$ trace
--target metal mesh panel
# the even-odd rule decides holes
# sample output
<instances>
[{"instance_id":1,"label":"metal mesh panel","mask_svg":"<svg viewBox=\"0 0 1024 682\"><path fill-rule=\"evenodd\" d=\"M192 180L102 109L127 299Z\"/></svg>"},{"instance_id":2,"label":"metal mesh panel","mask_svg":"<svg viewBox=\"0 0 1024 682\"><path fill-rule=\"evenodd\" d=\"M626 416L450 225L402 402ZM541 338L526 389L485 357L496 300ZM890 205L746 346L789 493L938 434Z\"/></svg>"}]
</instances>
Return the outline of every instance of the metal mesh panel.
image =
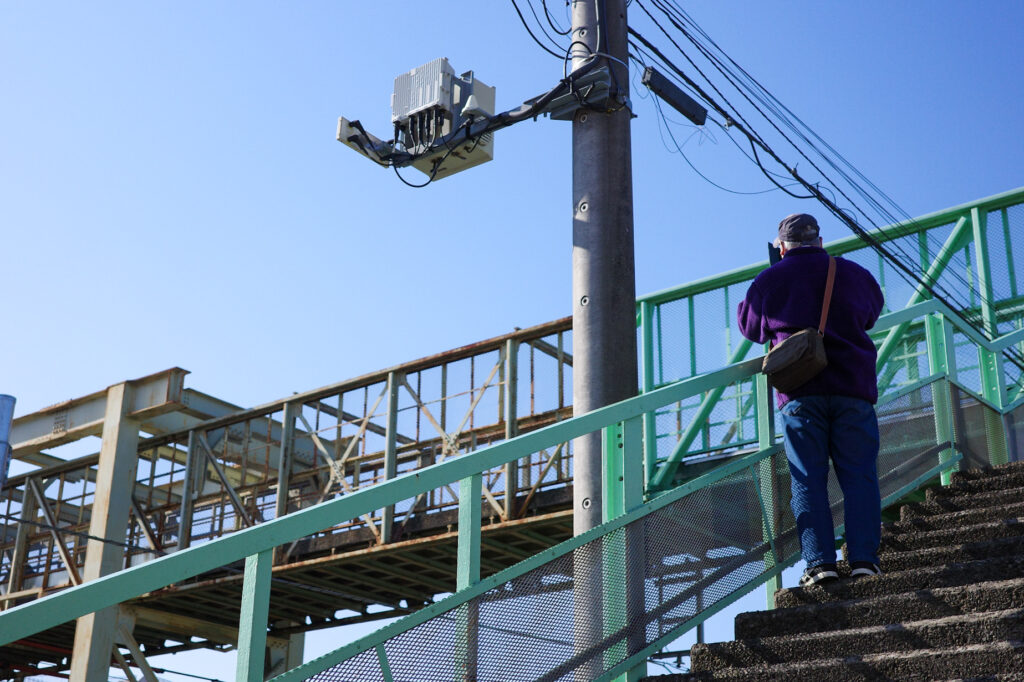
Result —
<instances>
[{"instance_id":1,"label":"metal mesh panel","mask_svg":"<svg viewBox=\"0 0 1024 682\"><path fill-rule=\"evenodd\" d=\"M937 440L937 430L933 400L935 391L946 390L946 382L938 382L923 387L877 407L876 411L879 423L880 445L878 464L880 489L883 498L924 473L938 463L936 448Z\"/></svg>"},{"instance_id":2,"label":"metal mesh panel","mask_svg":"<svg viewBox=\"0 0 1024 682\"><path fill-rule=\"evenodd\" d=\"M961 332L954 331L954 345L956 360L956 373L955 378L968 389L980 394L982 389L981 369L978 352L978 346Z\"/></svg>"},{"instance_id":3,"label":"metal mesh panel","mask_svg":"<svg viewBox=\"0 0 1024 682\"><path fill-rule=\"evenodd\" d=\"M654 312L652 322L653 327L652 332L654 351L654 377L656 386L694 375L696 371L690 332L691 324L695 324L690 314L690 305L691 297L687 297L656 306Z\"/></svg>"},{"instance_id":4,"label":"metal mesh panel","mask_svg":"<svg viewBox=\"0 0 1024 682\"><path fill-rule=\"evenodd\" d=\"M1024 272L1024 245L1017 244L1016 254L1013 249L1011 234L1024 234L1024 211L1019 207L989 212L987 218L987 237L992 285L996 300L1015 299L1020 293L1016 279L1018 273ZM997 324L999 334L1005 334L1015 330L1013 319L1003 317Z\"/></svg>"},{"instance_id":5,"label":"metal mesh panel","mask_svg":"<svg viewBox=\"0 0 1024 682\"><path fill-rule=\"evenodd\" d=\"M619 663L775 566L777 561L765 536L758 487L774 510L772 523L782 531L781 550L791 552L796 542L788 499L788 472L783 455L777 455L693 493L492 590L483 595L390 639L384 646L394 680L470 679L499 681L587 679ZM331 681L381 679L376 655L362 654L310 679Z\"/></svg>"},{"instance_id":6,"label":"metal mesh panel","mask_svg":"<svg viewBox=\"0 0 1024 682\"><path fill-rule=\"evenodd\" d=\"M966 392L954 389L954 395L958 405L958 414L955 423L957 442L965 458L965 466L969 468L986 468L994 464L999 464L1005 455L1006 441L1001 415Z\"/></svg>"},{"instance_id":7,"label":"metal mesh panel","mask_svg":"<svg viewBox=\"0 0 1024 682\"><path fill-rule=\"evenodd\" d=\"M1006 425L1009 455L1010 461L1024 461L1024 404L1017 408L1006 415Z\"/></svg>"}]
</instances>

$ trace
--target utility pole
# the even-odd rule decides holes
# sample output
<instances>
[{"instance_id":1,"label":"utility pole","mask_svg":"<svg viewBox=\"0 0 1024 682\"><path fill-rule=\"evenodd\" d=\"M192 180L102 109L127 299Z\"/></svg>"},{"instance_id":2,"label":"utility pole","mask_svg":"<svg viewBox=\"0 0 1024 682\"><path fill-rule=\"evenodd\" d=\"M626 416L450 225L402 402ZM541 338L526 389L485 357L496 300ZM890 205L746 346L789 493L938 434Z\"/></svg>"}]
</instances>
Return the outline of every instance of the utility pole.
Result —
<instances>
[{"instance_id":1,"label":"utility pole","mask_svg":"<svg viewBox=\"0 0 1024 682\"><path fill-rule=\"evenodd\" d=\"M626 0L572 0L572 38L573 69L578 68L592 53L600 53L613 74L607 109L618 109L609 113L582 108L574 114L573 126L573 412L577 416L636 395L638 383L635 319L636 311L630 127L631 113L625 106L629 87ZM601 638L605 624L603 575L601 551L578 556L574 571L574 650L586 660L574 673L576 680L593 680L602 670L601 655L586 655ZM602 434L594 432L573 441L573 506L574 534L578 535L603 523ZM639 670L631 671L627 679L638 679Z\"/></svg>"},{"instance_id":2,"label":"utility pole","mask_svg":"<svg viewBox=\"0 0 1024 682\"><path fill-rule=\"evenodd\" d=\"M612 114L580 108L573 120L573 375L573 412L577 416L636 395L638 383L635 320L636 310L630 127L631 112L625 106ZM626 102L629 87L626 0L572 0L573 68L578 67L590 54L599 52L612 56L604 59L613 73L612 88L618 90L618 102ZM602 523L601 456L601 437L599 433L577 438L574 444L574 534L579 534ZM615 101L609 99L609 107L615 108Z\"/></svg>"}]
</instances>

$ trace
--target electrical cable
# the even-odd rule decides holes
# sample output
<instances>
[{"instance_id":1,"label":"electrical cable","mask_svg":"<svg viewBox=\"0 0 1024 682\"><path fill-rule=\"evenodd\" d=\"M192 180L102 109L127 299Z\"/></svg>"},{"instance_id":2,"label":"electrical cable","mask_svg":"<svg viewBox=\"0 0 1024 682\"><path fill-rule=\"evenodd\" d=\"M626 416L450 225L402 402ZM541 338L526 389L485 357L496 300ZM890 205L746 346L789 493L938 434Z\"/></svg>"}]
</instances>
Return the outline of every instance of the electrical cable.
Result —
<instances>
[{"instance_id":1,"label":"electrical cable","mask_svg":"<svg viewBox=\"0 0 1024 682\"><path fill-rule=\"evenodd\" d=\"M541 0L544 13L550 26L555 33L564 36L571 34L571 24L569 29L562 30L556 26L551 15L548 10L547 5L547 0ZM566 6L568 6L570 2L566 1Z\"/></svg>"},{"instance_id":2,"label":"electrical cable","mask_svg":"<svg viewBox=\"0 0 1024 682\"><path fill-rule=\"evenodd\" d=\"M552 37L549 33L543 22L538 15L533 0L526 0L527 3L533 16L545 38L551 42L556 47L560 49L561 45L557 39Z\"/></svg>"},{"instance_id":3,"label":"electrical cable","mask_svg":"<svg viewBox=\"0 0 1024 682\"><path fill-rule=\"evenodd\" d=\"M855 223L851 225L849 225L856 233L860 225L856 225L855 221L853 221L851 216L847 215L843 210L838 207L835 207L834 213L836 213L838 217L846 223ZM901 272L900 272L906 279L906 274L903 273L906 271L906 265L901 262L896 262L894 263ZM802 178L798 176L798 179L803 183L811 190L813 195L815 189L817 188L816 185L812 185ZM779 162L782 166L788 170L796 176L797 175L794 169L789 169L786 165L781 163L781 160L777 158L777 155L772 155L775 160ZM752 140L756 140L758 138L754 135L751 135L751 132L747 130L741 128L741 132L749 136ZM921 283L920 278L916 278L915 273L910 273L913 280L913 284L917 284ZM880 251L880 255L885 256L888 251L889 250L877 248L876 250ZM658 25L655 19L651 15L651 18L657 26L663 30L663 33L668 33L664 29ZM682 49L673 41L672 41L680 51L684 53L684 56L686 56ZM761 142L762 148L767 148L767 145ZM813 162L812 161L812 166L813 166L820 172L821 172ZM870 245L871 240L865 239L864 241ZM889 257L890 262L894 262L894 258ZM654 47L648 43L650 42L647 41L648 47ZM641 5L641 7L646 11L646 8L642 7L642 3L637 3ZM687 55L687 59L692 63L692 58L691 60ZM849 196L848 198L844 193L844 197L849 201ZM698 73L701 73L701 77L704 75L697 69ZM792 145L792 140L790 140L786 137L787 141L790 141ZM933 295L936 295L936 292L932 291ZM827 206L827 202L821 202L823 203ZM942 298L942 296L935 296L938 298ZM859 212L863 215L863 210ZM829 210L833 210L833 208L829 208ZM784 133L782 137L785 137ZM834 200L832 204L835 204ZM704 77L708 80L706 76ZM729 116L726 114L727 118ZM736 118L741 118L737 116ZM882 245L877 245L880 247ZM927 282L923 284L928 284ZM954 307L953 305L949 307ZM655 47L655 51L657 51ZM694 68L696 68L694 64ZM718 91L716 87L716 91ZM842 192L841 190L841 194L843 194ZM670 38L671 41L671 35ZM664 56L665 55L659 55ZM798 149L799 152L799 146ZM769 151L771 150L766 150ZM649 16L649 12L648 13Z\"/></svg>"},{"instance_id":4,"label":"electrical cable","mask_svg":"<svg viewBox=\"0 0 1024 682\"><path fill-rule=\"evenodd\" d=\"M662 109L659 98L653 97L655 109L659 117L659 135L661 135L663 144L668 148L663 136L661 124L663 123L676 150L695 173L711 185L726 192L739 195L758 195L780 190L796 198L814 198L810 196L797 195L788 191L787 187L782 185L772 178L770 173L761 164L757 164L761 171L765 174L775 187L756 191L744 191L734 190L723 186L711 180L693 165L682 149L686 141L681 146L669 128L669 119ZM745 153L732 137L726 127L712 118L713 122L720 126L730 140L749 159L753 161L750 156ZM640 64L646 66L645 60L634 57ZM695 134L701 132L697 127L687 140ZM800 183L793 183L789 186L796 185ZM629 42L635 47L635 43Z\"/></svg>"},{"instance_id":5,"label":"electrical cable","mask_svg":"<svg viewBox=\"0 0 1024 682\"><path fill-rule=\"evenodd\" d=\"M545 51L557 58L561 58L561 55L553 51L539 40L530 27L525 17L520 10L516 0L511 0L512 3L523 25L533 40Z\"/></svg>"},{"instance_id":6,"label":"electrical cable","mask_svg":"<svg viewBox=\"0 0 1024 682\"><path fill-rule=\"evenodd\" d=\"M753 96L760 102L772 111L778 119L799 137L840 174L843 179L856 190L865 199L874 206L877 211L884 216L889 223L894 223L898 222L896 218L869 193L860 189L855 181L851 178L847 172L836 163L830 160L826 154L816 147L812 141L791 121L790 122L782 111L783 108L787 113L788 111L782 104L762 87L756 80L737 65L740 70L745 76L747 80L757 85L756 89L751 88ZM811 163L812 167L827 178L823 171L794 143L777 127L771 119L754 104L743 90L738 86L733 78L735 73L732 78L728 72L727 67L723 68L724 64L721 60L714 57L707 48L703 46L697 41L693 37L685 28L681 26L677 18L671 15L663 0L652 0L654 4L666 14L673 25L697 47L707 59L713 63L716 67L730 82L747 100L755 109L763 117L782 135L784 139L806 159ZM870 216L852 201L848 195L839 190L844 196L868 222L878 228L878 224L871 220ZM688 19L692 25L696 26L697 31L706 36L707 34L695 24L681 8L675 7L679 15ZM901 248L899 244L894 244L895 249L900 252L905 259L913 262L913 255L908 253ZM906 212L899 209L905 219L909 219L909 215ZM895 206L891 198L885 197L890 205ZM810 130L812 135L821 140L820 136ZM846 159L841 159L849 167L853 168ZM735 64L735 61L728 57L728 55L724 55L731 63ZM860 172L853 169L860 177L864 177ZM969 286L969 282L963 281L961 283ZM877 188L872 182L870 186ZM805 123L803 127L809 130ZM833 186L839 187L832 181ZM735 80L740 80L737 76Z\"/></svg>"},{"instance_id":7,"label":"electrical cable","mask_svg":"<svg viewBox=\"0 0 1024 682\"><path fill-rule=\"evenodd\" d=\"M878 228L878 224L842 189L759 107L759 103L774 114L792 132L824 160L866 201L891 224L900 223L882 203L859 185L850 173L860 178L887 203L905 216L904 211L799 119L798 125L788 118L792 113L726 55L726 59L746 74L742 78L730 70L724 61L715 57L707 46L702 46L680 22L679 17L689 18L681 8L668 6L660 0L652 0L654 6L664 13L674 25L772 127L869 223ZM791 174L815 198L896 269L898 273L913 286L923 288L954 310L963 307L956 313L967 322L976 326L978 314L972 314L970 301L962 305L956 296L940 283L931 281L905 264L916 260L897 241L883 245L859 225L852 215L837 205L834 198L825 197L820 186L806 180L794 168L790 168L744 118L641 2L637 2L644 12L734 113L730 114L713 100L643 36L631 28L630 32L691 86L729 122L749 139L756 158L758 146ZM1013 349L1008 349L1009 358L1024 371L1024 355ZM959 279L967 291L973 291L973 286L957 273L951 273L948 279ZM768 178L770 174L757 157L756 162ZM820 141L827 151L818 148L813 139ZM698 26L694 31L707 36ZM745 81L748 92L740 84ZM852 170L848 173L840 164ZM958 305L951 305L949 301L957 301ZM830 153L838 162L829 158ZM673 15L674 8L679 14Z\"/></svg>"},{"instance_id":8,"label":"electrical cable","mask_svg":"<svg viewBox=\"0 0 1024 682\"><path fill-rule=\"evenodd\" d=\"M734 190L723 186L713 181L698 169L694 165L685 153L669 127L658 98L654 98L654 106L661 119L665 124L665 129L679 154L693 171L707 183L725 192L738 195L757 195L775 191L776 189L772 188L756 191L744 191ZM691 135L697 134L701 132L698 128ZM775 184L780 189L786 190L776 183ZM659 125L659 133L661 129Z\"/></svg>"}]
</instances>

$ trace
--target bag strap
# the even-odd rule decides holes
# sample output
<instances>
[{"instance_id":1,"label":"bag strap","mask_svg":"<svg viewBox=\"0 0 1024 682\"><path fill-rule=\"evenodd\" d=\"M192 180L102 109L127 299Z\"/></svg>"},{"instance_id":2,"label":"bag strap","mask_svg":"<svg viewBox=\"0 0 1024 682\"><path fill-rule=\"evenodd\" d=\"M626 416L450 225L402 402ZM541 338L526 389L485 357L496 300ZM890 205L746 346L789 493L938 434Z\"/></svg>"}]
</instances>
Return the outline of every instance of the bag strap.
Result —
<instances>
[{"instance_id":1,"label":"bag strap","mask_svg":"<svg viewBox=\"0 0 1024 682\"><path fill-rule=\"evenodd\" d=\"M820 336L824 336L824 331L830 305L833 290L836 266L835 257L829 256L829 264L822 311L820 321L818 327L818 332Z\"/></svg>"}]
</instances>

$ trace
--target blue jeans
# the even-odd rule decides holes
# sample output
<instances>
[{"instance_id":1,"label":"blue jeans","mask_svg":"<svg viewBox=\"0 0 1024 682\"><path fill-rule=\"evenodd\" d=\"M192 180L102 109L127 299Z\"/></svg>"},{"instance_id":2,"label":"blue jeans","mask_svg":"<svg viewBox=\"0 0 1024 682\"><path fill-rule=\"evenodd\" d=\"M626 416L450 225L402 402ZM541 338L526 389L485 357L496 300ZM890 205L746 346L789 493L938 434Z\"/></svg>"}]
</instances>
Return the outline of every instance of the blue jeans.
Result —
<instances>
[{"instance_id":1,"label":"blue jeans","mask_svg":"<svg viewBox=\"0 0 1024 682\"><path fill-rule=\"evenodd\" d=\"M830 459L834 467L843 496L848 561L868 561L877 564L881 527L880 497L877 470L879 439L877 418L872 404L864 400L844 396L816 395L793 399L781 407L785 448L791 473L792 507L798 530L802 557L808 568L836 561L834 528L827 493L827 480Z\"/></svg>"}]
</instances>

